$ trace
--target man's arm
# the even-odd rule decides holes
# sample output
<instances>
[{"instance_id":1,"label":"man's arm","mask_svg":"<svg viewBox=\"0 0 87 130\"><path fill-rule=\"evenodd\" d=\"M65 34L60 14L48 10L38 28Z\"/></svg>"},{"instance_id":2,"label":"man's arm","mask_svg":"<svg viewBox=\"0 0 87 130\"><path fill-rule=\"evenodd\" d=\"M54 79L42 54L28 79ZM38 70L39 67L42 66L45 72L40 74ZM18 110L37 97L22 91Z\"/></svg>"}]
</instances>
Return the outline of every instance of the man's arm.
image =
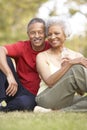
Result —
<instances>
[{"instance_id":1,"label":"man's arm","mask_svg":"<svg viewBox=\"0 0 87 130\"><path fill-rule=\"evenodd\" d=\"M7 61L6 56L8 53L7 49L4 47L0 47L0 68L2 72L6 75L8 83L9 84L7 89L6 90L6 94L10 96L14 96L16 94L18 87L17 82L16 82L11 70L9 66L8 65Z\"/></svg>"}]
</instances>

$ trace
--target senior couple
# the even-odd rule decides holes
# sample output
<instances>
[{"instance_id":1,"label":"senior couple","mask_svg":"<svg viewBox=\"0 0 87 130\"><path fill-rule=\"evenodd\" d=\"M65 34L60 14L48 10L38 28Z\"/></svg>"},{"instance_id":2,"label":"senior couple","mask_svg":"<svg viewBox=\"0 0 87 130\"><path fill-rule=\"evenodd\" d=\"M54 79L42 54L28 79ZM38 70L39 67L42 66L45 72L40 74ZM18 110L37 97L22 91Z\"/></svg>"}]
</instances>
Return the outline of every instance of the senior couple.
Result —
<instances>
[{"instance_id":1,"label":"senior couple","mask_svg":"<svg viewBox=\"0 0 87 130\"><path fill-rule=\"evenodd\" d=\"M27 28L27 32L29 39L30 40L23 41L19 41L13 44L7 44L3 46L0 47L0 111L6 111L4 112L19 110L23 110L33 111L34 109L40 107L38 108L49 110L53 110L74 111L82 111L87 109L87 97L83 96L87 91L87 58L84 57L81 53L77 52L65 47L64 43L65 41L70 35L71 34L70 29L68 22L62 19L58 18L51 18L45 23L43 19L39 18L32 18L28 24ZM41 84L45 85L46 89L41 92L39 89ZM12 62L11 58L14 59L16 66L16 71ZM45 41L45 39L46 38L49 40Z\"/></svg>"}]
</instances>

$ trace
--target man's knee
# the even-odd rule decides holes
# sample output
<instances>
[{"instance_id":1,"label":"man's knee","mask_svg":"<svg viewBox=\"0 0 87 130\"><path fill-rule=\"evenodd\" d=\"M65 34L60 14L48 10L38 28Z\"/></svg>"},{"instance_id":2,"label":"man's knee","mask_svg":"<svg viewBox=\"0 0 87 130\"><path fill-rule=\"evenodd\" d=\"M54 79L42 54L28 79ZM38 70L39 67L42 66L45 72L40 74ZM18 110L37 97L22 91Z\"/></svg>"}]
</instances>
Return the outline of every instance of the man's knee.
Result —
<instances>
[{"instance_id":1,"label":"man's knee","mask_svg":"<svg viewBox=\"0 0 87 130\"><path fill-rule=\"evenodd\" d=\"M30 97L26 95L22 95L24 96L20 96L19 99L20 109L23 110L33 110L36 105L36 103L34 99L33 100L28 98Z\"/></svg>"}]
</instances>

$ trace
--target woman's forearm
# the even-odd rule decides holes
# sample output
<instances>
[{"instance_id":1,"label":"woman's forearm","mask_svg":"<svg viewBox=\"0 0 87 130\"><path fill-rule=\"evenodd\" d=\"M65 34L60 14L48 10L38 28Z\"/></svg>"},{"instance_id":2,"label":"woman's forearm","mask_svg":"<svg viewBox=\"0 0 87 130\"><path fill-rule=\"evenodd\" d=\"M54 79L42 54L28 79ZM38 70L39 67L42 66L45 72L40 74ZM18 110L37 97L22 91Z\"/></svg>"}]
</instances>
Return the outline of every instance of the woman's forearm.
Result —
<instances>
[{"instance_id":1,"label":"woman's forearm","mask_svg":"<svg viewBox=\"0 0 87 130\"><path fill-rule=\"evenodd\" d=\"M61 69L56 72L49 77L46 81L46 84L50 87L52 87L64 74L69 70L72 65L70 64L66 64L65 66L61 67Z\"/></svg>"}]
</instances>

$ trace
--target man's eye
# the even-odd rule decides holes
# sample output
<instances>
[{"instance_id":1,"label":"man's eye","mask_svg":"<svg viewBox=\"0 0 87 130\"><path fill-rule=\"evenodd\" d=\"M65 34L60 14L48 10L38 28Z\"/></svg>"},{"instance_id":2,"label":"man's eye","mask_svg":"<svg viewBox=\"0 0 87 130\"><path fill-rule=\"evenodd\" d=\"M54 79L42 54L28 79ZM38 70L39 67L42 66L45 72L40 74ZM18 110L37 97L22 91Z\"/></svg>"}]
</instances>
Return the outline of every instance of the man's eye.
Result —
<instances>
[{"instance_id":1,"label":"man's eye","mask_svg":"<svg viewBox=\"0 0 87 130\"><path fill-rule=\"evenodd\" d=\"M45 32L41 31L39 32L37 33L39 34L43 34Z\"/></svg>"},{"instance_id":2,"label":"man's eye","mask_svg":"<svg viewBox=\"0 0 87 130\"><path fill-rule=\"evenodd\" d=\"M34 35L36 33L34 32L30 32L30 34Z\"/></svg>"}]
</instances>

